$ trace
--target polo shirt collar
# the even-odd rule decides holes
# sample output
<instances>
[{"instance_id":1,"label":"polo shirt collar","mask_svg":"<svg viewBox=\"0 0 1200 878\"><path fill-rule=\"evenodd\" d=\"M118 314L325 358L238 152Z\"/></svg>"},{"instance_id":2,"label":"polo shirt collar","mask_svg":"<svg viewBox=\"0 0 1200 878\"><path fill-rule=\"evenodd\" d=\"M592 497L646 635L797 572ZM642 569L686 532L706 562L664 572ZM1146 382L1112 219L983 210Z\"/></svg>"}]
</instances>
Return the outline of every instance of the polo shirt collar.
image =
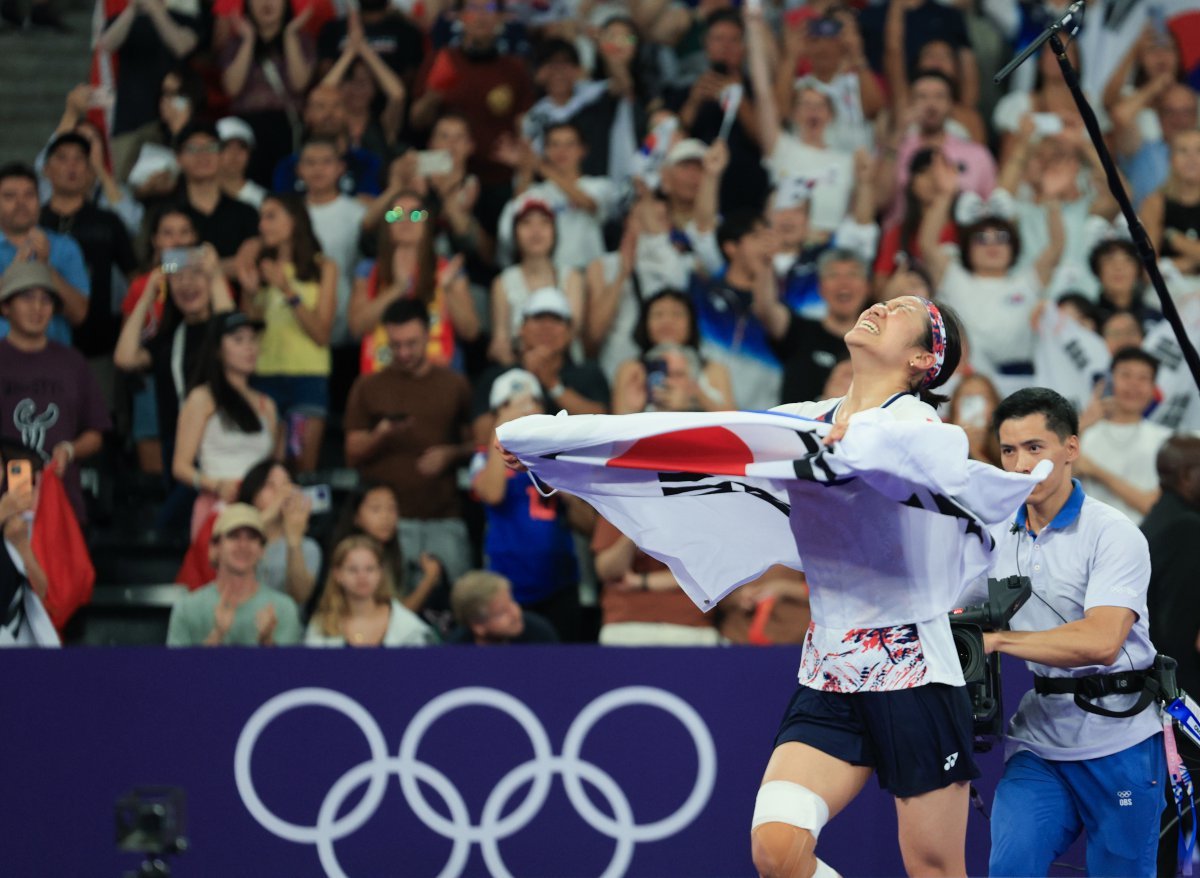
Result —
<instances>
[{"instance_id":1,"label":"polo shirt collar","mask_svg":"<svg viewBox=\"0 0 1200 878\"><path fill-rule=\"evenodd\" d=\"M1078 519L1084 499L1086 495L1079 480L1072 478L1073 488L1072 492L1063 506L1045 529L1063 529L1069 526ZM1022 529L1027 529L1027 506L1023 503L1017 513L1015 524Z\"/></svg>"}]
</instances>

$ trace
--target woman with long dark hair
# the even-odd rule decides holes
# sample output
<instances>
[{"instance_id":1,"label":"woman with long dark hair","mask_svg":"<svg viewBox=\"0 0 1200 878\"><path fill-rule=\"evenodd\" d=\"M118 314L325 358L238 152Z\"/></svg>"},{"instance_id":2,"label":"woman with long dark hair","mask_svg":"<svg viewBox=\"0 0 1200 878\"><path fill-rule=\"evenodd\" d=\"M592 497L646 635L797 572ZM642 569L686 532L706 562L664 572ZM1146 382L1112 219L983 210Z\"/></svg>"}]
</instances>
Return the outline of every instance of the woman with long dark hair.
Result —
<instances>
[{"instance_id":1,"label":"woman with long dark hair","mask_svg":"<svg viewBox=\"0 0 1200 878\"><path fill-rule=\"evenodd\" d=\"M473 342L480 333L479 320L463 269L463 256L446 259L438 256L434 245L437 232L437 216L429 207L427 199L412 191L404 191L397 195L380 228L377 258L360 269L348 310L348 326L353 336L362 338L360 373L371 374L391 360L382 326L382 314L396 300L411 298L420 300L428 308L430 319L428 357L436 365L461 367L462 357L457 341Z\"/></svg>"},{"instance_id":2,"label":"woman with long dark hair","mask_svg":"<svg viewBox=\"0 0 1200 878\"><path fill-rule=\"evenodd\" d=\"M243 266L238 275L247 296L246 310L266 323L255 385L273 399L286 430L287 447L300 473L315 470L329 405L330 341L336 305L337 264L323 255L302 197L291 195L270 195L263 201L259 226L262 247L253 266Z\"/></svg>"},{"instance_id":3,"label":"woman with long dark hair","mask_svg":"<svg viewBox=\"0 0 1200 878\"><path fill-rule=\"evenodd\" d=\"M172 469L172 473L179 482L190 485L200 494L193 510L193 534L217 501L231 502L235 500L240 482L252 467L275 450L276 407L270 398L249 387L259 352L259 334L263 324L253 321L241 312L227 312L212 321L201 357L200 367L180 413Z\"/></svg>"},{"instance_id":4,"label":"woman with long dark hair","mask_svg":"<svg viewBox=\"0 0 1200 878\"><path fill-rule=\"evenodd\" d=\"M971 707L946 613L887 628L841 629L823 622L827 612L846 614L846 606L909 605L905 588L881 589L856 563L810 568L812 622L805 640L797 688L782 721L756 802L752 832L752 857L761 875L834 874L815 854L816 838L825 823L852 802L874 772L882 786L896 797L901 850L908 874L964 874L969 781L980 774L971 758L973 735ZM776 410L833 424L827 444L844 437L853 417L872 411L903 421L938 422L935 407L946 399L935 391L950 379L961 358L961 330L957 316L949 309L910 295L869 307L845 338L854 374L845 397L783 406ZM829 522L852 522L857 492L828 491ZM862 544L845 546L847 559L879 551L892 535L859 534ZM897 558L897 570L907 569L903 559Z\"/></svg>"},{"instance_id":5,"label":"woman with long dark hair","mask_svg":"<svg viewBox=\"0 0 1200 878\"><path fill-rule=\"evenodd\" d=\"M723 411L735 408L729 369L721 362L702 359L699 348L699 333L694 306L689 296L677 290L664 290L645 301L633 338L643 353L640 358L625 361L618 369L613 384L612 413L619 414L646 411Z\"/></svg>"},{"instance_id":6,"label":"woman with long dark hair","mask_svg":"<svg viewBox=\"0 0 1200 878\"><path fill-rule=\"evenodd\" d=\"M448 608L448 586L442 565L436 557L424 552L416 559L404 558L399 539L399 508L395 492L390 486L380 483L368 483L361 486L346 502L330 543L334 547L347 538L355 536L368 537L380 545L384 564L395 587L395 594L405 608L420 614L441 631L448 630L450 622L445 612Z\"/></svg>"},{"instance_id":7,"label":"woman with long dark hair","mask_svg":"<svg viewBox=\"0 0 1200 878\"><path fill-rule=\"evenodd\" d=\"M909 175L904 194L904 207L900 222L888 228L883 235L873 268L875 291L879 298L889 278L898 271L904 271L924 261L919 232L926 211L936 199L936 178L941 165L947 164L944 155L935 148L924 148L915 152L909 164ZM957 228L952 218L948 218L939 235L939 243L952 243L956 240Z\"/></svg>"},{"instance_id":8,"label":"woman with long dark hair","mask_svg":"<svg viewBox=\"0 0 1200 878\"><path fill-rule=\"evenodd\" d=\"M258 184L270 188L275 165L296 148L301 129L300 117L303 95L311 79L316 59L316 46L303 29L313 13L313 4L309 4L294 18L289 0L246 0L244 17L234 19L234 34L220 54L221 84L230 101L230 112L246 121L254 131L257 145L246 173Z\"/></svg>"}]
</instances>

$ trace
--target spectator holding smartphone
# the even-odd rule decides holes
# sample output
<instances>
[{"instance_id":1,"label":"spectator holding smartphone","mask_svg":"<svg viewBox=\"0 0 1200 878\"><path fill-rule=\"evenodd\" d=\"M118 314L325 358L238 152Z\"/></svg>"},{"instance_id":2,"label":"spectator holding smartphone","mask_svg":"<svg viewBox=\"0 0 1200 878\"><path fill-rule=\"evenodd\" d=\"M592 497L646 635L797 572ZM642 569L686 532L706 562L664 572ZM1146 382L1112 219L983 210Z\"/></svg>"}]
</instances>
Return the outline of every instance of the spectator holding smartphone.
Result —
<instances>
[{"instance_id":1,"label":"spectator holding smartphone","mask_svg":"<svg viewBox=\"0 0 1200 878\"><path fill-rule=\"evenodd\" d=\"M358 378L351 389L344 416L346 461L366 480L384 482L393 488L399 503L401 544L404 556L416 558L426 551L441 560L449 576L460 575L470 567L470 546L458 499L456 470L475 451L466 431L471 388L460 374L432 362L428 355L430 316L422 301L402 298L390 304L381 316L391 358L387 368Z\"/></svg>"},{"instance_id":2,"label":"spectator holding smartphone","mask_svg":"<svg viewBox=\"0 0 1200 878\"><path fill-rule=\"evenodd\" d=\"M0 647L19 646L52 645L48 637L57 637L41 603L46 597L49 585L46 575L33 552L31 542L31 520L35 496L33 472L35 465L28 450L15 443L0 439L0 477L3 481L3 490L0 494L0 618ZM19 482L16 477L19 472L22 477Z\"/></svg>"},{"instance_id":3,"label":"spectator holding smartphone","mask_svg":"<svg viewBox=\"0 0 1200 878\"><path fill-rule=\"evenodd\" d=\"M618 370L614 383L612 413L619 414L647 411L726 411L735 409L729 370L722 362L702 358L699 348L699 334L694 304L686 294L676 290L665 290L646 300L634 337L642 352L641 358L626 361Z\"/></svg>"},{"instance_id":4,"label":"spectator holding smartphone","mask_svg":"<svg viewBox=\"0 0 1200 878\"><path fill-rule=\"evenodd\" d=\"M188 381L201 365L200 355L212 316L233 310L233 297L220 269L218 256L210 244L196 249L196 232L189 213L180 208L169 207L156 214L151 225L151 239L155 254L151 269L135 280L123 306L126 315L114 354L114 362L120 371L146 377L151 400L135 398L135 437L157 436L162 459L157 471L164 473L170 493L162 522L182 522L194 496L191 487L174 482L171 472L179 410L188 391ZM138 453L144 455L152 453L152 446Z\"/></svg>"},{"instance_id":5,"label":"spectator holding smartphone","mask_svg":"<svg viewBox=\"0 0 1200 878\"><path fill-rule=\"evenodd\" d=\"M0 313L8 323L9 332L0 345L0 437L31 449L44 462L53 466L63 482L79 522L86 522L78 463L100 451L103 433L111 428L108 410L95 377L80 353L49 338L48 330L52 319L62 308L51 269L39 261L13 263L0 279Z\"/></svg>"}]
</instances>

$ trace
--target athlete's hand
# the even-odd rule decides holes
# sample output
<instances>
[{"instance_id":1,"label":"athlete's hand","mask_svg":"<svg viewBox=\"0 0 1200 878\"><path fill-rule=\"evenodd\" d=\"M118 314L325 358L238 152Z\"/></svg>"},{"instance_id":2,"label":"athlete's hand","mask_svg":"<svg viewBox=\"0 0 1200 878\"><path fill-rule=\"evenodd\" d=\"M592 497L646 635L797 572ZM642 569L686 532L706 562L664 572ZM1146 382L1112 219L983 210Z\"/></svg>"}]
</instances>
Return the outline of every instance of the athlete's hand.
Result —
<instances>
[{"instance_id":1,"label":"athlete's hand","mask_svg":"<svg viewBox=\"0 0 1200 878\"><path fill-rule=\"evenodd\" d=\"M844 423L839 424L834 424L823 440L824 446L829 446L841 440L846 434L848 425Z\"/></svg>"}]
</instances>

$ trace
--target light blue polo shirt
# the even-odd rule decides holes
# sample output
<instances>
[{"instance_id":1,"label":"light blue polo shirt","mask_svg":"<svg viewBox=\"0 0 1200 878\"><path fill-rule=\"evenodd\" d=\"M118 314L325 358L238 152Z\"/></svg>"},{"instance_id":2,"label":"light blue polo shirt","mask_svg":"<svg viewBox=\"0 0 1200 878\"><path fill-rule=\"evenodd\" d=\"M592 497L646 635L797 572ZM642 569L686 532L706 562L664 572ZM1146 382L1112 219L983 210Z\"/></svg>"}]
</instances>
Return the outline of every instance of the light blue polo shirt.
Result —
<instances>
[{"instance_id":1,"label":"light blue polo shirt","mask_svg":"<svg viewBox=\"0 0 1200 878\"><path fill-rule=\"evenodd\" d=\"M49 264L70 284L82 293L85 297L90 296L90 279L81 249L76 241L71 237L43 229L49 243ZM47 331L48 338L68 346L72 345L72 330L65 317L60 313L52 318ZM17 248L0 231L0 275L6 270L16 256ZM0 316L0 338L6 337L9 331L9 322Z\"/></svg>"},{"instance_id":2,"label":"light blue polo shirt","mask_svg":"<svg viewBox=\"0 0 1200 878\"><path fill-rule=\"evenodd\" d=\"M1028 530L1024 504L1013 520L990 528L996 542L990 577L1029 576L1034 593L1011 621L1012 630L1041 631L1082 619L1088 609L1103 606L1126 607L1138 615L1116 663L1110 666L1092 665L1067 669L1027 662L1036 676L1073 677L1146 669L1152 665L1156 652L1149 638L1146 598L1151 569L1147 541L1138 528L1121 512L1086 495L1077 479L1067 503L1037 536ZM1009 726L1006 758L1023 749L1052 761L1075 761L1113 755L1162 731L1158 711L1152 706L1130 718L1116 719L1085 712L1074 704L1074 695L1039 695L1030 690L1023 698ZM1137 699L1137 695L1109 695L1095 702L1111 710L1128 709Z\"/></svg>"}]
</instances>

